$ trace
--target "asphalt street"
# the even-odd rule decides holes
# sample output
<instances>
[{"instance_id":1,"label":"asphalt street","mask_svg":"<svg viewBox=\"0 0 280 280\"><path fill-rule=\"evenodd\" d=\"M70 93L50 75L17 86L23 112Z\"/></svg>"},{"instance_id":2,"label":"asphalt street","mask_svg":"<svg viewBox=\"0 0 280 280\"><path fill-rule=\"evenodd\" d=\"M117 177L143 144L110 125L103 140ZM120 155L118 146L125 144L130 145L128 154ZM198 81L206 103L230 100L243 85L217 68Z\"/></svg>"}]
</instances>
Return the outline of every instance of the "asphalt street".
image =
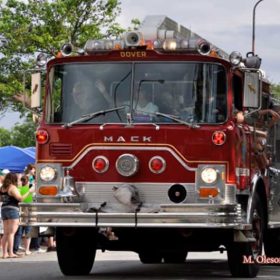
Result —
<instances>
[{"instance_id":1,"label":"asphalt street","mask_svg":"<svg viewBox=\"0 0 280 280\"><path fill-rule=\"evenodd\" d=\"M38 280L69 279L85 279L108 280L131 280L135 279L139 280L146 279L150 279L154 280L161 279L172 279L176 280L191 279L226 279L231 278L228 268L226 257L226 253L221 254L217 252L213 253L189 253L186 264L153 264L145 265L140 262L137 254L130 252L108 252L102 253L98 251L94 265L90 275L78 277L66 277L61 274L57 261L56 252L36 254L18 259L0 259L0 279L23 280L40 279ZM280 266L276 266L262 265L261 270L257 279L280 279Z\"/></svg>"}]
</instances>

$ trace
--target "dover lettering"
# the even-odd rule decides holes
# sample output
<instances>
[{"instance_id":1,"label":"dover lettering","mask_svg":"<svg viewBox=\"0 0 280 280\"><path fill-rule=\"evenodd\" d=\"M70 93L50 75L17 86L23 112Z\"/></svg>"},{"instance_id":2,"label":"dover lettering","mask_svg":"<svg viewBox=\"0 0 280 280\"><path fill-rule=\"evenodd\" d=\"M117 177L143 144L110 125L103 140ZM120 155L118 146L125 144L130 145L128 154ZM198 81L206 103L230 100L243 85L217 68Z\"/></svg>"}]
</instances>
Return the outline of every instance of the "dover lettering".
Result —
<instances>
[{"instance_id":1,"label":"dover lettering","mask_svg":"<svg viewBox=\"0 0 280 280\"><path fill-rule=\"evenodd\" d=\"M132 142L136 143L141 142L151 142L151 136L136 136L126 137L120 136L116 137L110 136L104 136L104 142L114 142L121 143Z\"/></svg>"},{"instance_id":2,"label":"dover lettering","mask_svg":"<svg viewBox=\"0 0 280 280\"><path fill-rule=\"evenodd\" d=\"M124 52L123 50L121 53L120 51L120 55L123 59L124 57L129 58L139 58L146 57L146 52L142 51L136 51L132 52L126 51Z\"/></svg>"}]
</instances>

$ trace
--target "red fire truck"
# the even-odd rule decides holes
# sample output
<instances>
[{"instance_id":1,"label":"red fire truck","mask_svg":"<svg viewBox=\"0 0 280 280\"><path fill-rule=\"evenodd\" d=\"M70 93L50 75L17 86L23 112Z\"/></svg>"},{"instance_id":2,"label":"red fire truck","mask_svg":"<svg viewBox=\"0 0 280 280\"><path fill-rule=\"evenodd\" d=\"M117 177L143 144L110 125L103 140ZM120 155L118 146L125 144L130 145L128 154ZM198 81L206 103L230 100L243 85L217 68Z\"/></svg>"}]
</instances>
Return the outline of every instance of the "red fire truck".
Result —
<instances>
[{"instance_id":1,"label":"red fire truck","mask_svg":"<svg viewBox=\"0 0 280 280\"><path fill-rule=\"evenodd\" d=\"M165 16L148 16L137 31L126 32L120 39L108 40L89 40L83 49L76 49L70 44L64 45L58 55L47 62L43 113L37 133L36 202L21 205L21 222L25 224L55 228L58 260L61 271L66 275L84 275L90 273L95 259L96 250L135 251L143 263L184 263L189 251L227 251L229 267L233 277L256 277L261 261L265 258L273 262L279 261L280 243L280 130L273 113L277 104L273 104L269 84L264 78L260 65L261 59L251 51L244 59L238 51L228 55L219 48ZM40 86L37 73L31 94L37 97ZM44 57L40 56L39 62L43 66Z\"/></svg>"}]
</instances>

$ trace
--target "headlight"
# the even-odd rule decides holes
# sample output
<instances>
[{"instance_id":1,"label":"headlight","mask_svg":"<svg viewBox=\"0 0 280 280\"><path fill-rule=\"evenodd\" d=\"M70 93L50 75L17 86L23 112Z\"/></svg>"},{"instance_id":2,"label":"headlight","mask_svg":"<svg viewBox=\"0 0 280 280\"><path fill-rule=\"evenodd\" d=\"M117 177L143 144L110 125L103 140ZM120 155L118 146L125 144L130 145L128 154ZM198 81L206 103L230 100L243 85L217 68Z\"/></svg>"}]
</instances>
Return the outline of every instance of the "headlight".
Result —
<instances>
[{"instance_id":1,"label":"headlight","mask_svg":"<svg viewBox=\"0 0 280 280\"><path fill-rule=\"evenodd\" d=\"M51 181L55 178L56 174L56 170L53 168L49 166L45 166L47 167L43 167L40 171L40 179L43 181L47 182Z\"/></svg>"},{"instance_id":2,"label":"headlight","mask_svg":"<svg viewBox=\"0 0 280 280\"><path fill-rule=\"evenodd\" d=\"M242 57L241 53L235 51L231 53L229 59L232 65L237 66L242 62Z\"/></svg>"},{"instance_id":3,"label":"headlight","mask_svg":"<svg viewBox=\"0 0 280 280\"><path fill-rule=\"evenodd\" d=\"M201 173L201 178L203 182L209 184L214 183L217 179L217 171L213 168L207 167L209 168L205 168Z\"/></svg>"}]
</instances>

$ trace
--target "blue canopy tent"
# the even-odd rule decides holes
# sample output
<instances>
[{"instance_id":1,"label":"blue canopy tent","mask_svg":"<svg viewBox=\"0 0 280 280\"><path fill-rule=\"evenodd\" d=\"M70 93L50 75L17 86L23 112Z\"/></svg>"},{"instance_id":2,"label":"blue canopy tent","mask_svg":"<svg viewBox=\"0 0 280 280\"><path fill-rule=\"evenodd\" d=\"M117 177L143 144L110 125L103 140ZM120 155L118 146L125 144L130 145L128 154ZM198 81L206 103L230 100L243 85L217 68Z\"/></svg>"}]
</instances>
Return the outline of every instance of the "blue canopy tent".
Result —
<instances>
[{"instance_id":1,"label":"blue canopy tent","mask_svg":"<svg viewBox=\"0 0 280 280\"><path fill-rule=\"evenodd\" d=\"M33 156L35 160L35 156L36 148L34 147L28 147L26 148L22 148L22 149L32 156L32 158Z\"/></svg>"},{"instance_id":2,"label":"blue canopy tent","mask_svg":"<svg viewBox=\"0 0 280 280\"><path fill-rule=\"evenodd\" d=\"M34 164L35 162L35 150L33 147L27 148L22 148L14 146L3 146L5 147L0 147L0 170L5 169L7 169L15 173L22 173L27 165L30 164Z\"/></svg>"}]
</instances>

